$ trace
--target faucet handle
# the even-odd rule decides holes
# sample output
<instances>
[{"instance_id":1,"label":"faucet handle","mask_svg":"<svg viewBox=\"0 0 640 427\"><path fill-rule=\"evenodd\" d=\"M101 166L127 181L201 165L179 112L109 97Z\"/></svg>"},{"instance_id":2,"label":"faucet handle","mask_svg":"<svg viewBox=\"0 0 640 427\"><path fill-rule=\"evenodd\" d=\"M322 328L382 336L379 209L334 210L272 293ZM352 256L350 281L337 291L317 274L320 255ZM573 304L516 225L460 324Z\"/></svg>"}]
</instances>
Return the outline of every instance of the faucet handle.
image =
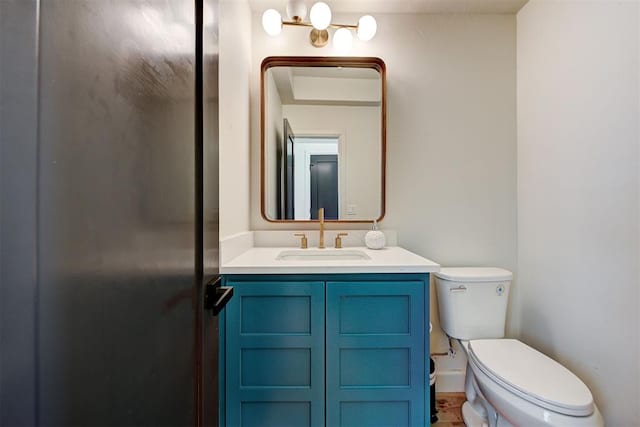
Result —
<instances>
[{"instance_id":1,"label":"faucet handle","mask_svg":"<svg viewBox=\"0 0 640 427\"><path fill-rule=\"evenodd\" d=\"M297 237L301 237L300 246L301 249L307 249L308 247L308 240L305 233L297 233L293 235Z\"/></svg>"},{"instance_id":2,"label":"faucet handle","mask_svg":"<svg viewBox=\"0 0 640 427\"><path fill-rule=\"evenodd\" d=\"M335 248L342 248L342 237L348 235L348 233L338 233L335 239Z\"/></svg>"}]
</instances>

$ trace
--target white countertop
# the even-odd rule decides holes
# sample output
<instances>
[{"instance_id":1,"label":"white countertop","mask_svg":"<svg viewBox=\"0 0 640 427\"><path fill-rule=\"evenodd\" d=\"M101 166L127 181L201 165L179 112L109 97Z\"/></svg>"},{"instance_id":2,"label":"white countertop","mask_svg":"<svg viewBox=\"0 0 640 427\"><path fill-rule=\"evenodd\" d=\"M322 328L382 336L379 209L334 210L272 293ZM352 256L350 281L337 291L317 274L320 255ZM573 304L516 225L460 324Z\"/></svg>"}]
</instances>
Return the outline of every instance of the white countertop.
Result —
<instances>
[{"instance_id":1,"label":"white countertop","mask_svg":"<svg viewBox=\"0 0 640 427\"><path fill-rule=\"evenodd\" d=\"M367 260L277 260L278 255L283 251L301 250L295 247L253 247L227 262L223 262L220 268L221 274L307 274L382 273L429 273L438 272L440 268L438 264L395 245L379 250L371 250L365 247L348 247L343 249L347 251L359 250L365 253L371 258ZM328 248L332 251L340 251L341 249Z\"/></svg>"}]
</instances>

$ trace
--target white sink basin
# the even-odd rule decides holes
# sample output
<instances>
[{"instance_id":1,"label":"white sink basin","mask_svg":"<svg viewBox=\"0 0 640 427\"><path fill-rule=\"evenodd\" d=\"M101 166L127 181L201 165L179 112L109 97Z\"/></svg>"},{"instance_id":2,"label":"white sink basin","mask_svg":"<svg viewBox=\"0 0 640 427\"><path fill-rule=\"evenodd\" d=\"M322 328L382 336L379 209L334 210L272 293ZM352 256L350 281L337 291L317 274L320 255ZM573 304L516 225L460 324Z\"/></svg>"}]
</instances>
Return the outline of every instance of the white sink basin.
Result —
<instances>
[{"instance_id":1,"label":"white sink basin","mask_svg":"<svg viewBox=\"0 0 640 427\"><path fill-rule=\"evenodd\" d=\"M276 260L285 261L331 261L354 260L370 260L371 258L364 252L360 250L334 249L320 249L316 250L304 249L298 250L289 250L281 251L276 258Z\"/></svg>"}]
</instances>

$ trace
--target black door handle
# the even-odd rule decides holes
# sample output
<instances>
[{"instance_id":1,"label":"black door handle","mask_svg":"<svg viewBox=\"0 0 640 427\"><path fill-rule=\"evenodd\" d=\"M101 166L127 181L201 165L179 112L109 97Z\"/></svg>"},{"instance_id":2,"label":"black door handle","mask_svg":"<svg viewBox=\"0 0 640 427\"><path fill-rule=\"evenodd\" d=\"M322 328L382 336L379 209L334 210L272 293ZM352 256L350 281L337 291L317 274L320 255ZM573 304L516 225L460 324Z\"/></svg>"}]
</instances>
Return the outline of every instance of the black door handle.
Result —
<instances>
[{"instance_id":1,"label":"black door handle","mask_svg":"<svg viewBox=\"0 0 640 427\"><path fill-rule=\"evenodd\" d=\"M233 287L227 287L221 286L222 281L222 277L218 276L208 282L205 288L205 293L204 306L205 310L211 310L213 316L217 316L233 296Z\"/></svg>"}]
</instances>

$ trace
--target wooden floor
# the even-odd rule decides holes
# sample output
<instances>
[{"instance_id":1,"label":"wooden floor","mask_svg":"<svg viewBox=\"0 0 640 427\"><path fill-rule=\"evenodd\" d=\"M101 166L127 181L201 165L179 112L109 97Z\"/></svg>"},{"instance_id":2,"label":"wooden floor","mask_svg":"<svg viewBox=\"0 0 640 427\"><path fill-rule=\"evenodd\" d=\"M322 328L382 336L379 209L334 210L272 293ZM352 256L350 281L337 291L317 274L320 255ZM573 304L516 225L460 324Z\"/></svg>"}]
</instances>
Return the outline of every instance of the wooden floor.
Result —
<instances>
[{"instance_id":1,"label":"wooden floor","mask_svg":"<svg viewBox=\"0 0 640 427\"><path fill-rule=\"evenodd\" d=\"M464 393L436 393L436 402L438 422L431 425L438 427L464 427L465 425L462 418L461 409L462 404L466 401Z\"/></svg>"}]
</instances>

